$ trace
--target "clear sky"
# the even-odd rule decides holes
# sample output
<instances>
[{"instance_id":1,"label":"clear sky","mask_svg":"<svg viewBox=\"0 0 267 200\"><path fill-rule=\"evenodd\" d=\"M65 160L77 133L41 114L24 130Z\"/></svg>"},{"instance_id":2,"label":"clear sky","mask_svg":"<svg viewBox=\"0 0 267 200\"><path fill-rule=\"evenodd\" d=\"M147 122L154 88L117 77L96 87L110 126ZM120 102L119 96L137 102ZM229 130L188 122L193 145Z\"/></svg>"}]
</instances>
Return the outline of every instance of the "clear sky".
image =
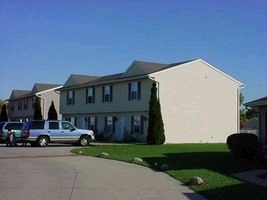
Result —
<instances>
[{"instance_id":1,"label":"clear sky","mask_svg":"<svg viewBox=\"0 0 267 200\"><path fill-rule=\"evenodd\" d=\"M35 83L43 83L64 84L70 74L101 75L106 75L125 71L134 60L139 60L163 63L172 63L192 59L202 59L243 83L247 86L241 90L245 97L245 101L253 100L267 95L267 0L131 0L47 0L43 1L35 0L0 0L0 99L8 99L13 89L31 90Z\"/></svg>"}]
</instances>

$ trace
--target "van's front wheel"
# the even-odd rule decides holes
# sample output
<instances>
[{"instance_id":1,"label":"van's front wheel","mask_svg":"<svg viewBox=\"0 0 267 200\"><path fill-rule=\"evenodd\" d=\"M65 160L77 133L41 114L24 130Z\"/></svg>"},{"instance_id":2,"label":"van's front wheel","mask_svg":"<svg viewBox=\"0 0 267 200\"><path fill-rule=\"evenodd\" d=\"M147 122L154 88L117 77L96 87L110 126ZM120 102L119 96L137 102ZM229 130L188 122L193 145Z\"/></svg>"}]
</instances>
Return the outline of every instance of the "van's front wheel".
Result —
<instances>
[{"instance_id":1,"label":"van's front wheel","mask_svg":"<svg viewBox=\"0 0 267 200\"><path fill-rule=\"evenodd\" d=\"M79 145L82 146L88 146L90 144L90 140L89 136L84 135L82 136L81 137L79 141Z\"/></svg>"}]
</instances>

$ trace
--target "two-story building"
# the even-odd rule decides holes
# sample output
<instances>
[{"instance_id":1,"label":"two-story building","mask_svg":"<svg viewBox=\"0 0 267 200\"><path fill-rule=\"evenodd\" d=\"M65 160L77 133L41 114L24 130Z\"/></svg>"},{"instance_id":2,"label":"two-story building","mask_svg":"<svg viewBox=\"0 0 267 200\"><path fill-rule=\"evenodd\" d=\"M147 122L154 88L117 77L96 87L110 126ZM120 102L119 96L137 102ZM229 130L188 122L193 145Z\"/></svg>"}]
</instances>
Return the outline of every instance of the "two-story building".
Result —
<instances>
[{"instance_id":1,"label":"two-story building","mask_svg":"<svg viewBox=\"0 0 267 200\"><path fill-rule=\"evenodd\" d=\"M260 98L246 103L244 104L245 106L255 110L257 111L259 115L258 122L259 134L258 134L260 142L262 146L265 146L265 156L267 159L267 96Z\"/></svg>"},{"instance_id":2,"label":"two-story building","mask_svg":"<svg viewBox=\"0 0 267 200\"><path fill-rule=\"evenodd\" d=\"M129 137L139 141L145 141L147 135L149 104L152 84L155 80L157 84L166 138L166 143L211 143L226 142L227 137L231 134L239 132L239 100L240 90L243 86L242 83L202 60L199 59L170 64L164 64L140 61L134 61L125 72L99 77L72 74L60 90L60 111L63 119L71 121L78 127L92 129L96 132L103 134L106 138L119 141Z\"/></svg>"},{"instance_id":3,"label":"two-story building","mask_svg":"<svg viewBox=\"0 0 267 200\"><path fill-rule=\"evenodd\" d=\"M59 98L60 98L59 94L56 90L62 87L62 85L56 84L51 84L37 83L33 86L32 90L13 90L8 100L8 114L9 120L14 121L23 121L32 120L34 115L34 107L36 100L37 97L41 98L40 99L40 103L42 114L44 119L47 119L48 115L48 111L50 106L53 100L56 109L58 113L58 118L61 119L61 115L59 113Z\"/></svg>"}]
</instances>

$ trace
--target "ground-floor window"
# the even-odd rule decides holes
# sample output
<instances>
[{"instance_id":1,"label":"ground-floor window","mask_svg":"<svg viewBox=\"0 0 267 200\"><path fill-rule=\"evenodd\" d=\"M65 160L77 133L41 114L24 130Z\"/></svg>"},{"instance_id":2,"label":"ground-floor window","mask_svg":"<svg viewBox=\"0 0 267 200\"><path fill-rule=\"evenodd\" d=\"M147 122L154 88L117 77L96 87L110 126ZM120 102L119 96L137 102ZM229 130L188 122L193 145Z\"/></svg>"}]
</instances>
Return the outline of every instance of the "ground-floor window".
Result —
<instances>
[{"instance_id":1,"label":"ground-floor window","mask_svg":"<svg viewBox=\"0 0 267 200\"><path fill-rule=\"evenodd\" d=\"M65 117L65 119L64 117L65 121L69 121L70 122L77 127L78 121L77 117Z\"/></svg>"},{"instance_id":2,"label":"ground-floor window","mask_svg":"<svg viewBox=\"0 0 267 200\"><path fill-rule=\"evenodd\" d=\"M144 117L143 117L139 115L136 115L132 116L131 130L133 131L130 131L134 134L144 134Z\"/></svg>"},{"instance_id":3,"label":"ground-floor window","mask_svg":"<svg viewBox=\"0 0 267 200\"><path fill-rule=\"evenodd\" d=\"M114 133L115 131L115 120L113 116L106 116L105 119L105 133Z\"/></svg>"},{"instance_id":4,"label":"ground-floor window","mask_svg":"<svg viewBox=\"0 0 267 200\"><path fill-rule=\"evenodd\" d=\"M89 130L93 130L95 133L97 129L97 117L93 116L89 116L91 117L88 117L87 123L89 123L87 125Z\"/></svg>"}]
</instances>

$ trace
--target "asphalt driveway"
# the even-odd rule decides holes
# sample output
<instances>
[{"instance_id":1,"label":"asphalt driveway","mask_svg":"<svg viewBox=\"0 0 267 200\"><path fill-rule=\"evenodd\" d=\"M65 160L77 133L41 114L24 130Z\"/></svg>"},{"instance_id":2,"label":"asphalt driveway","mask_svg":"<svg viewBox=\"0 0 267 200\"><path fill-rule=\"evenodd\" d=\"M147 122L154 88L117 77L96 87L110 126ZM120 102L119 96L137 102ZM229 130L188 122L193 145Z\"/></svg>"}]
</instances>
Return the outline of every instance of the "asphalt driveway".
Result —
<instances>
[{"instance_id":1,"label":"asphalt driveway","mask_svg":"<svg viewBox=\"0 0 267 200\"><path fill-rule=\"evenodd\" d=\"M137 165L116 161L97 158L77 155L70 153L70 150L75 147L71 146L57 145L51 145L46 148L19 147L13 148L0 145L0 200L12 200L16 199L23 200L82 200L86 199L99 200L107 199L112 200L136 200L140 199L147 200L151 199L156 200L169 199L167 200L177 199L181 200L185 199L196 200L204 199L176 180L161 172L156 172L150 169Z\"/></svg>"}]
</instances>

